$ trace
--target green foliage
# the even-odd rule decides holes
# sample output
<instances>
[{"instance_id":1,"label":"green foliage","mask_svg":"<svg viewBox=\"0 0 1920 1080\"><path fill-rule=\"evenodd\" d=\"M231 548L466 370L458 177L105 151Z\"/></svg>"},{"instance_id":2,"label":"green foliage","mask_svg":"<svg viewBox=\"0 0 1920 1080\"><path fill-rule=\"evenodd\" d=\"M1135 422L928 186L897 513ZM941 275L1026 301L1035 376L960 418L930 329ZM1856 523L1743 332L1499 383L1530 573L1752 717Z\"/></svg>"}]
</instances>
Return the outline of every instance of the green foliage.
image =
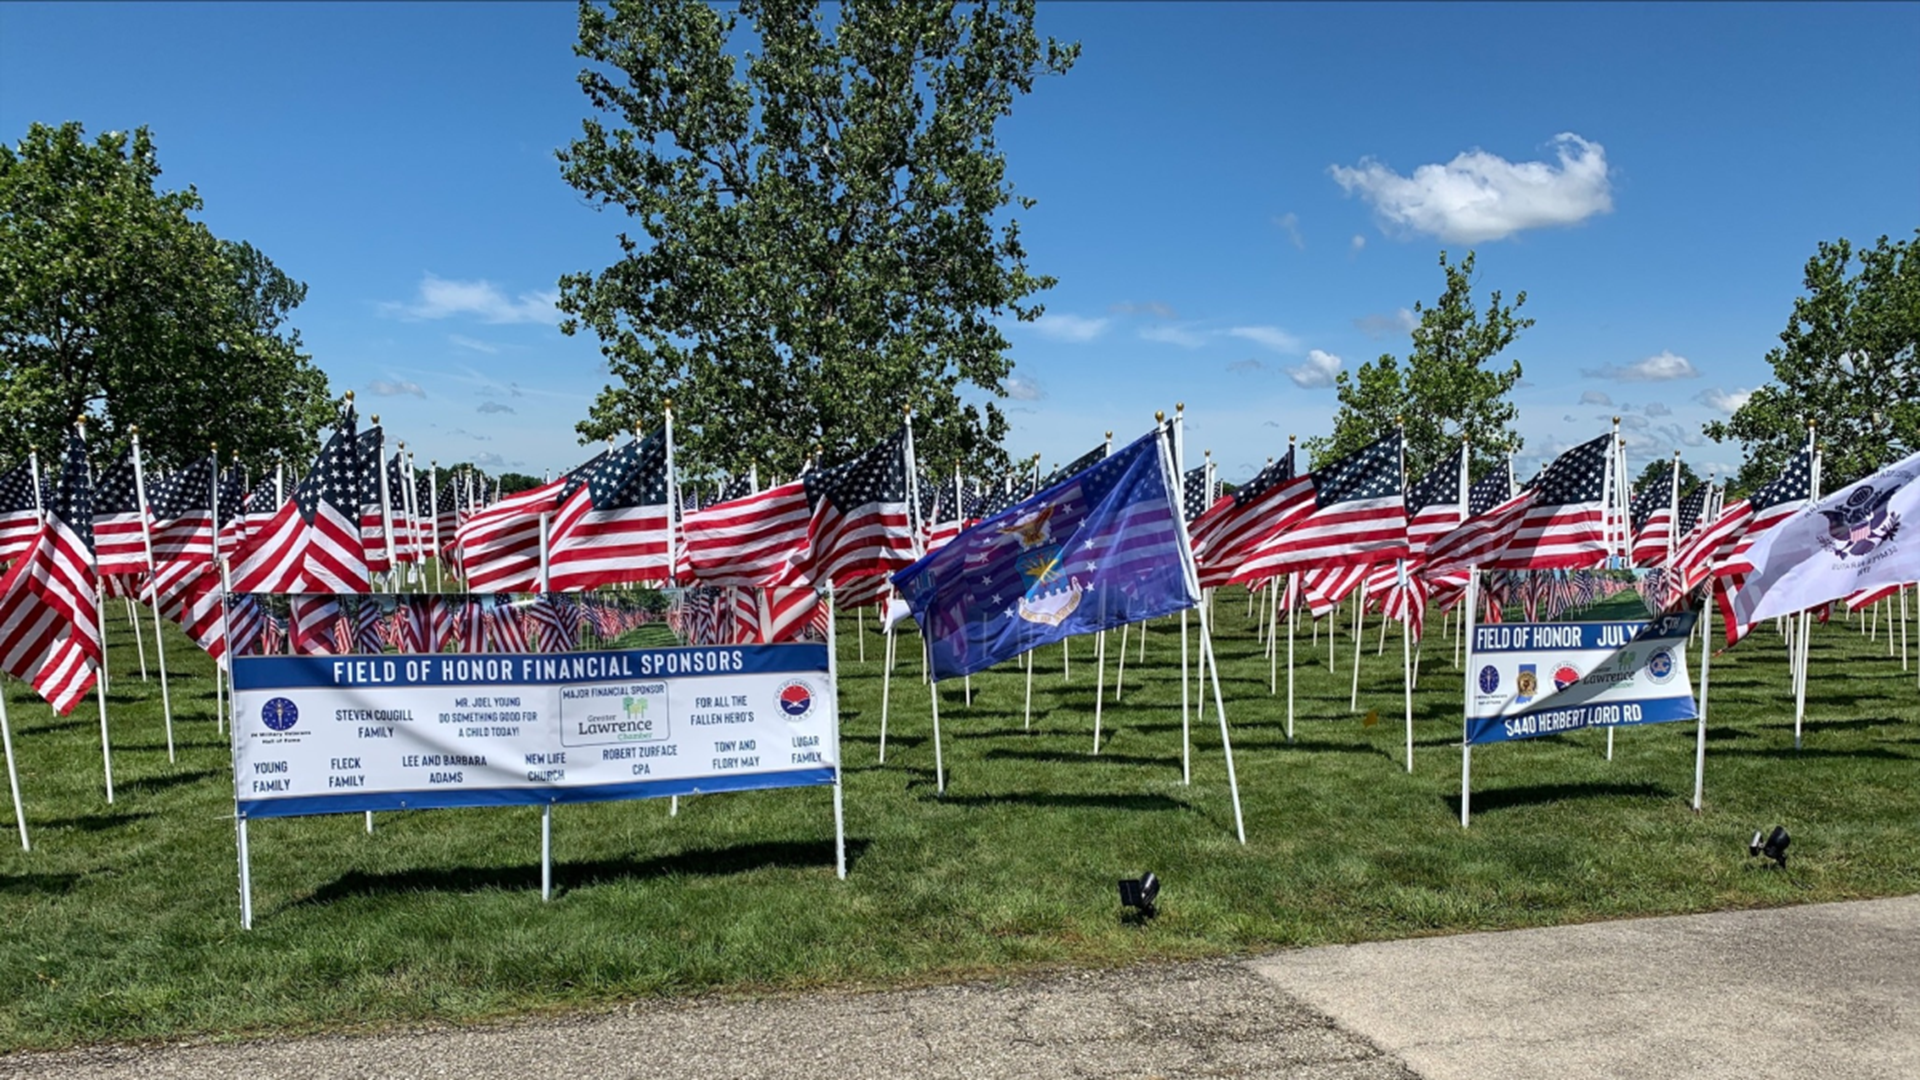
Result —
<instances>
[{"instance_id":1,"label":"green foliage","mask_svg":"<svg viewBox=\"0 0 1920 1080\"><path fill-rule=\"evenodd\" d=\"M325 376L311 362L286 318L305 297L305 289L249 244L222 240L189 216L202 207L195 190L163 191L155 186L161 171L148 130L105 134L88 144L78 122L54 128L34 123L17 147L0 145L0 412L10 421L0 429L0 461L23 456L30 445L53 446L78 415L90 417L90 437L103 454L117 453L137 424L147 459L158 465L179 465L205 454L211 442L262 469L275 457L304 462L317 447L317 432L332 416Z\"/></svg>"},{"instance_id":2,"label":"green foliage","mask_svg":"<svg viewBox=\"0 0 1920 1080\"><path fill-rule=\"evenodd\" d=\"M1413 305L1420 322L1412 332L1413 348L1404 365L1390 353L1336 377L1340 404L1331 436L1305 440L1314 465L1349 454L1380 438L1398 421L1406 425L1406 472L1411 483L1451 456L1463 435L1470 439L1475 477L1501 463L1509 449L1519 449L1523 440L1511 427L1518 411L1507 398L1523 371L1517 359L1504 368L1488 367L1535 320L1516 315L1527 299L1524 290L1505 306L1500 291L1491 291L1484 314L1476 310L1473 299L1475 255L1471 251L1455 265L1442 250L1438 260L1445 277L1445 289L1433 306Z\"/></svg>"},{"instance_id":3,"label":"green foliage","mask_svg":"<svg viewBox=\"0 0 1920 1080\"><path fill-rule=\"evenodd\" d=\"M993 129L1041 73L1065 74L1079 49L1034 35L1032 0L970 5L849 2L826 18L808 0L744 0L733 13L693 0L619 0L580 7L581 84L593 106L612 119L587 118L580 138L558 154L566 180L597 205L625 211L644 236L620 235L621 260L601 272L561 278L562 332L595 332L615 383L604 390L578 428L583 442L656 424L664 399L676 404L677 451L691 475L717 468L794 474L817 443L832 461L864 448L892 431L910 405L920 461L996 461L1007 424L996 404L963 401L963 388L1003 397L1011 365L998 319L1035 319L1043 308L1026 300L1054 283L1027 271L1019 226L1004 210L1016 200Z\"/></svg>"},{"instance_id":4,"label":"green foliage","mask_svg":"<svg viewBox=\"0 0 1920 1080\"><path fill-rule=\"evenodd\" d=\"M513 494L540 486L542 480L531 475L514 472L505 472L500 475L499 480L501 489L504 494Z\"/></svg>"},{"instance_id":5,"label":"green foliage","mask_svg":"<svg viewBox=\"0 0 1920 1080\"><path fill-rule=\"evenodd\" d=\"M1702 479L1686 461L1678 461L1680 477L1679 491L1683 497L1699 485ZM1656 472L1663 473L1673 462L1669 460L1655 460L1648 463L1633 482L1633 489L1636 493L1652 478Z\"/></svg>"},{"instance_id":6,"label":"green foliage","mask_svg":"<svg viewBox=\"0 0 1920 1080\"><path fill-rule=\"evenodd\" d=\"M1828 491L1847 485L1920 449L1920 240L1891 241L1883 235L1872 249L1855 250L1847 239L1822 243L1804 269L1805 296L1797 297L1780 345L1766 355L1775 380L1760 388L1726 421L1709 424L1705 434L1716 441L1739 440L1746 456L1738 481L1745 491L1770 481L1806 443L1808 421L1814 421L1822 452L1822 488Z\"/></svg>"}]
</instances>

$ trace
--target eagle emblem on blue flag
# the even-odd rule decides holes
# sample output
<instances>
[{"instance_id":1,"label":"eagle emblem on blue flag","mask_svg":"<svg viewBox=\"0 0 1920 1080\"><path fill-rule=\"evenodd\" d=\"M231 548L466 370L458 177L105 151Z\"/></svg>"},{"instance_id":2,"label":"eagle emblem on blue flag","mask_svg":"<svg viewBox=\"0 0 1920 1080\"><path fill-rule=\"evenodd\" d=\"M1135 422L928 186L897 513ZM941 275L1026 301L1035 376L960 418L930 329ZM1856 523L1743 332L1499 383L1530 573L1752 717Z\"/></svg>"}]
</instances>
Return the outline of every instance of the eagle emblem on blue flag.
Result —
<instances>
[{"instance_id":1,"label":"eagle emblem on blue flag","mask_svg":"<svg viewBox=\"0 0 1920 1080\"><path fill-rule=\"evenodd\" d=\"M1069 578L1066 589L1059 588L1063 546L1052 541L1050 522L1056 507L1044 506L1017 518L1013 524L998 528L1000 534L1013 536L1021 549L1014 562L1025 589L1017 604L1017 615L1027 621L1056 627L1077 609L1083 592L1076 579Z\"/></svg>"}]
</instances>

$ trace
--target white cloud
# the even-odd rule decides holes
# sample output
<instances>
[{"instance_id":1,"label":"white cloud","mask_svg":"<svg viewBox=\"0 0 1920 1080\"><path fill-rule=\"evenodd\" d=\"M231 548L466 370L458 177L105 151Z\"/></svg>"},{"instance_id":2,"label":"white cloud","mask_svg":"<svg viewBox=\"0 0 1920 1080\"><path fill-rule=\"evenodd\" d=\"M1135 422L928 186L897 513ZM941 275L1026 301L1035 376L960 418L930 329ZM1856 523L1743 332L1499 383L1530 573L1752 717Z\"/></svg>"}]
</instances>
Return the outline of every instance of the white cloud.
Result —
<instances>
[{"instance_id":1,"label":"white cloud","mask_svg":"<svg viewBox=\"0 0 1920 1080\"><path fill-rule=\"evenodd\" d=\"M1299 353L1303 345L1297 337L1277 327L1267 326L1233 327L1225 332L1231 336L1253 341L1275 351L1285 353Z\"/></svg>"},{"instance_id":2,"label":"white cloud","mask_svg":"<svg viewBox=\"0 0 1920 1080\"><path fill-rule=\"evenodd\" d=\"M1054 340L1079 343L1090 341L1102 334L1110 322L1105 318L1091 318L1066 314L1042 314L1032 325L1041 335Z\"/></svg>"},{"instance_id":3,"label":"white cloud","mask_svg":"<svg viewBox=\"0 0 1920 1080\"><path fill-rule=\"evenodd\" d=\"M1323 388L1333 386L1344 361L1338 356L1316 349L1309 351L1304 363L1287 369L1287 374L1295 384L1304 388Z\"/></svg>"},{"instance_id":4,"label":"white cloud","mask_svg":"<svg viewBox=\"0 0 1920 1080\"><path fill-rule=\"evenodd\" d=\"M1739 389L1728 391L1717 388L1712 388L1703 391L1693 399L1716 410L1730 414L1736 411L1750 399L1754 392L1750 389Z\"/></svg>"},{"instance_id":5,"label":"white cloud","mask_svg":"<svg viewBox=\"0 0 1920 1080\"><path fill-rule=\"evenodd\" d=\"M463 281L444 279L428 273L423 276L416 300L410 303L388 302L379 305L382 313L409 320L433 320L467 315L488 324L540 323L550 324L558 321L559 314L555 306L559 294L554 291L523 292L516 298L510 298L497 286L485 280Z\"/></svg>"},{"instance_id":6,"label":"white cloud","mask_svg":"<svg viewBox=\"0 0 1920 1080\"><path fill-rule=\"evenodd\" d=\"M1294 213L1290 212L1279 218L1275 219L1275 223L1285 232L1293 245L1297 249L1304 250L1306 246L1298 225L1298 216Z\"/></svg>"},{"instance_id":7,"label":"white cloud","mask_svg":"<svg viewBox=\"0 0 1920 1080\"><path fill-rule=\"evenodd\" d=\"M375 379L368 384L367 389L369 393L380 396L395 396L410 395L424 398L426 396L423 388L417 383L403 379Z\"/></svg>"},{"instance_id":8,"label":"white cloud","mask_svg":"<svg viewBox=\"0 0 1920 1080\"><path fill-rule=\"evenodd\" d=\"M1366 239L1364 235L1359 234L1355 234L1351 237L1350 244L1350 250L1356 253L1364 249L1366 245Z\"/></svg>"},{"instance_id":9,"label":"white cloud","mask_svg":"<svg viewBox=\"0 0 1920 1080\"><path fill-rule=\"evenodd\" d=\"M1017 375L1009 375L1004 382L1008 397L1022 401L1036 401L1046 396L1044 390L1033 380Z\"/></svg>"},{"instance_id":10,"label":"white cloud","mask_svg":"<svg viewBox=\"0 0 1920 1080\"><path fill-rule=\"evenodd\" d=\"M1170 305L1157 301L1123 302L1112 305L1109 310L1115 314L1130 315L1147 315L1164 319L1175 319L1177 315Z\"/></svg>"},{"instance_id":11,"label":"white cloud","mask_svg":"<svg viewBox=\"0 0 1920 1080\"><path fill-rule=\"evenodd\" d=\"M1551 140L1558 162L1512 162L1477 148L1462 153L1446 164L1424 164L1405 177L1373 159L1364 157L1357 167L1330 166L1329 173L1349 194L1359 192L1389 226L1452 241L1472 243L1505 238L1528 228L1570 225L1612 209L1608 167L1602 145L1565 132Z\"/></svg>"},{"instance_id":12,"label":"white cloud","mask_svg":"<svg viewBox=\"0 0 1920 1080\"><path fill-rule=\"evenodd\" d=\"M497 354L500 350L497 345L460 335L456 334L449 336L450 343L463 348L487 354Z\"/></svg>"},{"instance_id":13,"label":"white cloud","mask_svg":"<svg viewBox=\"0 0 1920 1080\"><path fill-rule=\"evenodd\" d=\"M1196 348L1204 345L1208 337L1200 332L1177 326L1150 325L1141 329L1138 336L1146 340L1176 345L1187 348Z\"/></svg>"},{"instance_id":14,"label":"white cloud","mask_svg":"<svg viewBox=\"0 0 1920 1080\"><path fill-rule=\"evenodd\" d=\"M493 401L487 401L478 406L477 411L483 414L514 414L516 410L502 403Z\"/></svg>"},{"instance_id":15,"label":"white cloud","mask_svg":"<svg viewBox=\"0 0 1920 1080\"><path fill-rule=\"evenodd\" d=\"M1583 405L1594 405L1609 406L1613 404L1612 400L1606 392L1590 390L1582 393L1579 403Z\"/></svg>"},{"instance_id":16,"label":"white cloud","mask_svg":"<svg viewBox=\"0 0 1920 1080\"><path fill-rule=\"evenodd\" d=\"M1400 334L1409 334L1418 326L1419 320L1412 310L1407 308L1400 308L1391 314L1372 313L1353 320L1355 327L1371 338L1380 338Z\"/></svg>"},{"instance_id":17,"label":"white cloud","mask_svg":"<svg viewBox=\"0 0 1920 1080\"><path fill-rule=\"evenodd\" d=\"M1663 403L1656 401L1647 405L1644 411L1649 417L1663 417L1672 415L1672 411L1670 407Z\"/></svg>"},{"instance_id":18,"label":"white cloud","mask_svg":"<svg viewBox=\"0 0 1920 1080\"><path fill-rule=\"evenodd\" d=\"M1260 360L1253 358L1246 358L1232 362L1227 365L1227 371L1238 374L1247 374L1262 371L1264 366Z\"/></svg>"},{"instance_id":19,"label":"white cloud","mask_svg":"<svg viewBox=\"0 0 1920 1080\"><path fill-rule=\"evenodd\" d=\"M472 460L475 465L487 468L497 468L506 464L500 454L489 452L483 452L473 456Z\"/></svg>"},{"instance_id":20,"label":"white cloud","mask_svg":"<svg viewBox=\"0 0 1920 1080\"><path fill-rule=\"evenodd\" d=\"M1627 382L1656 382L1699 377L1699 373L1687 358L1664 350L1657 354L1623 366L1609 364L1597 369L1586 369L1583 373L1591 377L1605 378Z\"/></svg>"}]
</instances>

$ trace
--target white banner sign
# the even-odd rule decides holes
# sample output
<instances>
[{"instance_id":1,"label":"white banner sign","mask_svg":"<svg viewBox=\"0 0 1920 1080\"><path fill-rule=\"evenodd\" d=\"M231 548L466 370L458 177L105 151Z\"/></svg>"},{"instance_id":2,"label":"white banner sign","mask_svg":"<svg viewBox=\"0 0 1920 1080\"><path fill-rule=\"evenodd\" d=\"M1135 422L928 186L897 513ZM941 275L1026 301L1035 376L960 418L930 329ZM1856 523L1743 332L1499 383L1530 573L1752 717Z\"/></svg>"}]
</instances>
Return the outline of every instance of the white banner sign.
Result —
<instances>
[{"instance_id":1,"label":"white banner sign","mask_svg":"<svg viewBox=\"0 0 1920 1080\"><path fill-rule=\"evenodd\" d=\"M1466 741L1469 745L1549 735L1590 727L1607 727L1692 719L1697 715L1687 668L1686 650L1697 618L1692 612L1660 615L1647 622L1543 623L1490 624L1474 627L1466 656L1475 684L1467 699Z\"/></svg>"},{"instance_id":2,"label":"white banner sign","mask_svg":"<svg viewBox=\"0 0 1920 1080\"><path fill-rule=\"evenodd\" d=\"M835 783L837 752L837 701L824 645L799 645L648 649L535 655L395 654L331 657L240 657L235 659L235 779L239 813L253 817L436 807L601 801Z\"/></svg>"}]
</instances>

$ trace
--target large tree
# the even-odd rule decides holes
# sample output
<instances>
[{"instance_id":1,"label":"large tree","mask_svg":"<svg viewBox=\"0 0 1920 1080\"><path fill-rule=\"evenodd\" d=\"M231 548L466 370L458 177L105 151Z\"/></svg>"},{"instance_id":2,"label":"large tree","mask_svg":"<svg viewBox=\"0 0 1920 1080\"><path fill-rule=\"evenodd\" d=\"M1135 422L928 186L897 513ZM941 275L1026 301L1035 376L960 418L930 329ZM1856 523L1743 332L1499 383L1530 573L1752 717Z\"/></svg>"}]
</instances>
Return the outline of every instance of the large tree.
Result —
<instances>
[{"instance_id":1,"label":"large tree","mask_svg":"<svg viewBox=\"0 0 1920 1080\"><path fill-rule=\"evenodd\" d=\"M594 331L614 379L578 428L584 442L653 423L665 399L676 405L678 448L689 468L796 472L818 443L831 461L883 437L912 406L920 461L996 460L1007 423L995 404L1011 368L1000 320L1037 318L1042 307L1027 301L1054 281L1028 272L1019 228L1007 209L1017 201L994 128L1040 73L1066 73L1078 48L1035 36L1033 0L1001 0L969 5L858 0L821 11L811 0L743 0L731 14L699 0L616 0L580 6L578 54L589 62L579 82L600 112L559 156L565 179L596 204L625 211L642 235L620 234L621 259L605 270L561 279L562 332Z\"/></svg>"},{"instance_id":2,"label":"large tree","mask_svg":"<svg viewBox=\"0 0 1920 1080\"><path fill-rule=\"evenodd\" d=\"M77 416L88 415L95 445L113 453L137 424L147 456L160 465L176 465L206 453L211 442L260 466L277 456L304 461L331 414L325 377L311 362L286 317L304 299L305 289L249 244L222 240L192 217L202 205L195 190L160 191L156 150L148 130L107 133L88 143L78 122L56 127L34 124L16 148L0 144L0 414L0 460L16 459L31 445L53 446Z\"/></svg>"},{"instance_id":3,"label":"large tree","mask_svg":"<svg viewBox=\"0 0 1920 1080\"><path fill-rule=\"evenodd\" d=\"M1740 490L1750 490L1769 481L1806 442L1808 421L1815 422L1818 441L1823 445L1822 488L1830 492L1920 449L1920 239L1892 242L1883 235L1872 249L1856 249L1845 239L1822 243L1804 268L1805 295L1796 299L1780 345L1766 354L1775 380L1759 388L1726 421L1709 424L1705 433L1715 441L1739 440L1746 456L1738 480Z\"/></svg>"},{"instance_id":4,"label":"large tree","mask_svg":"<svg viewBox=\"0 0 1920 1080\"><path fill-rule=\"evenodd\" d=\"M1471 251L1455 265L1442 250L1439 259L1446 288L1431 307L1416 302L1412 348L1404 364L1391 353L1337 376L1339 405L1331 436L1306 440L1315 464L1352 452L1378 439L1397 423L1405 423L1408 480L1417 479L1452 455L1463 435L1471 439L1474 475L1481 475L1522 445L1521 437L1511 428L1518 411L1507 398L1523 372L1519 361L1489 367L1535 320L1517 315L1527 298L1523 290L1506 306L1498 289L1490 293L1484 313L1476 308L1473 297L1475 256Z\"/></svg>"}]
</instances>

